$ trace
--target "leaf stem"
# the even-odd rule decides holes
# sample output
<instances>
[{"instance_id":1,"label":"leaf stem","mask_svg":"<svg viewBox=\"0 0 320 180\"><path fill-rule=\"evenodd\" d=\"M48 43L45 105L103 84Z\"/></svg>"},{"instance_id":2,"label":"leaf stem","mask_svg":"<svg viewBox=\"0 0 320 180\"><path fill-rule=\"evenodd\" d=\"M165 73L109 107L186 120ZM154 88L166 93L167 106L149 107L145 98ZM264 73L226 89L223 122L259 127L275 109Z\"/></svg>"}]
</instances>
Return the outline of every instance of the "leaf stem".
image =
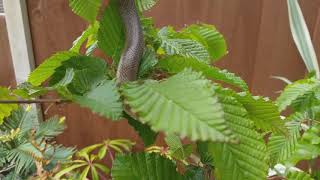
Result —
<instances>
[{"instance_id":1,"label":"leaf stem","mask_svg":"<svg viewBox=\"0 0 320 180\"><path fill-rule=\"evenodd\" d=\"M0 100L0 104L33 104L50 103L61 103L70 102L70 100L60 99L41 99L27 100L21 99L23 100Z\"/></svg>"}]
</instances>

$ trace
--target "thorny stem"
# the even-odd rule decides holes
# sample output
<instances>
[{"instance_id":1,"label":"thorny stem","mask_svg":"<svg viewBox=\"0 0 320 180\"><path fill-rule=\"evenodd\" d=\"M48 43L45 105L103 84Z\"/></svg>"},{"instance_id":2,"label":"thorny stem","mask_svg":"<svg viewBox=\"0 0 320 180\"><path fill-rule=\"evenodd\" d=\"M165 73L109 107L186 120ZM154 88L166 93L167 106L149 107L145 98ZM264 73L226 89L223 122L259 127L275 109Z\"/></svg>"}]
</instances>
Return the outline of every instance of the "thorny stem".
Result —
<instances>
[{"instance_id":1,"label":"thorny stem","mask_svg":"<svg viewBox=\"0 0 320 180\"><path fill-rule=\"evenodd\" d=\"M0 100L0 104L33 104L50 103L61 103L70 102L70 100L60 99L35 99L33 100Z\"/></svg>"}]
</instances>

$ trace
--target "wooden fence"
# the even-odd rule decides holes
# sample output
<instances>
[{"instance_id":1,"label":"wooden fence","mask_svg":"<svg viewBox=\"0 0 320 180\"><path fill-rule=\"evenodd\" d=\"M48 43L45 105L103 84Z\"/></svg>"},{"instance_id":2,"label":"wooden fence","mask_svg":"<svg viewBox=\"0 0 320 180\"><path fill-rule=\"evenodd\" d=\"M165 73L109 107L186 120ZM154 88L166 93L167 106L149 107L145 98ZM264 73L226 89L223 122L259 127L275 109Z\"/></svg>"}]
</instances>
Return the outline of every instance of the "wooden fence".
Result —
<instances>
[{"instance_id":1,"label":"wooden fence","mask_svg":"<svg viewBox=\"0 0 320 180\"><path fill-rule=\"evenodd\" d=\"M158 4L152 11L145 13L154 17L159 27L169 24L181 29L185 24L200 22L214 24L225 36L229 46L229 53L222 61L217 63L219 67L226 68L236 73L246 80L254 94L269 96L273 98L277 96L275 92L280 90L285 86L283 82L269 78L273 75L284 76L291 80L295 80L303 77L305 73L305 68L293 43L289 28L286 0L180 0L159 0ZM86 27L86 23L70 11L67 0L28 0L28 10L35 58L37 66L47 57L56 52L70 48L73 40L80 35ZM82 146L98 142L106 138L130 138L141 143L133 129L129 127L125 121L115 123L104 119L92 114L89 110L81 108L76 105L61 105L50 108L46 116L57 114L66 116L68 128L63 137L58 138L59 142L69 145L75 145ZM301 5L319 57L320 57L320 0L302 0ZM8 59L1 51L4 43L1 38L0 49L1 62ZM2 64L0 70L2 84L4 76L10 74L4 71ZM1 24L0 33L2 28Z\"/></svg>"}]
</instances>

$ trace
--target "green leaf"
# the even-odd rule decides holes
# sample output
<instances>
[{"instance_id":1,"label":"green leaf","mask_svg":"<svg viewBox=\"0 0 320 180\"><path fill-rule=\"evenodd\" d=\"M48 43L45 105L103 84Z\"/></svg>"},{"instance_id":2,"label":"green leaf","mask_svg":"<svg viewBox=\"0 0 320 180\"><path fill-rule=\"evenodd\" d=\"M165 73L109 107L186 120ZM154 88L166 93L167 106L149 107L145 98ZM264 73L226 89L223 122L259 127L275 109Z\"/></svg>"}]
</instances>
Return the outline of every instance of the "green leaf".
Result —
<instances>
[{"instance_id":1,"label":"green leaf","mask_svg":"<svg viewBox=\"0 0 320 180\"><path fill-rule=\"evenodd\" d=\"M138 114L139 118L142 122L147 123L156 131L163 131L166 133L177 133L183 137L186 136L193 140L207 140L225 142L237 142L237 138L233 134L231 130L227 127L222 108L212 88L211 82L207 80L199 73L193 72L189 69L188 69L164 81L160 82L149 80L142 84L136 83L130 83L123 85L122 92L125 98L125 103L129 104L133 112Z\"/></svg>"},{"instance_id":2,"label":"green leaf","mask_svg":"<svg viewBox=\"0 0 320 180\"><path fill-rule=\"evenodd\" d=\"M60 67L64 61L66 61L73 57L78 55L77 53L71 52L65 51L67 52L60 52L56 54L55 54L47 59L41 64L29 75L28 82L35 86L39 86L40 85L45 81L53 74L54 74L56 68Z\"/></svg>"},{"instance_id":3,"label":"green leaf","mask_svg":"<svg viewBox=\"0 0 320 180\"><path fill-rule=\"evenodd\" d=\"M91 166L91 172L92 180L99 180L99 176L97 171L95 167L96 166Z\"/></svg>"},{"instance_id":4,"label":"green leaf","mask_svg":"<svg viewBox=\"0 0 320 180\"><path fill-rule=\"evenodd\" d=\"M86 166L84 170L82 172L80 176L80 178L81 180L85 180L87 178L90 168L90 166Z\"/></svg>"},{"instance_id":5,"label":"green leaf","mask_svg":"<svg viewBox=\"0 0 320 180\"><path fill-rule=\"evenodd\" d=\"M90 40L98 38L96 37L98 32L99 26L99 22L97 21L95 21L95 23L89 25L87 29L74 41L73 44L72 48L70 50L74 52L79 53L80 51L81 46L85 43L86 40L88 40L86 47L88 47L93 43L89 41Z\"/></svg>"},{"instance_id":6,"label":"green leaf","mask_svg":"<svg viewBox=\"0 0 320 180\"><path fill-rule=\"evenodd\" d=\"M94 166L102 171L103 173L108 174L109 174L110 170L109 168L104 165L96 163L95 162Z\"/></svg>"},{"instance_id":7,"label":"green leaf","mask_svg":"<svg viewBox=\"0 0 320 180\"><path fill-rule=\"evenodd\" d=\"M90 91L83 96L79 96L75 95L73 100L77 103L84 107L90 108L93 112L100 114L100 115L113 120L117 120L121 117L122 113L122 103L121 103L119 94L118 94L116 85L114 81L108 80L103 83Z\"/></svg>"},{"instance_id":8,"label":"green leaf","mask_svg":"<svg viewBox=\"0 0 320 180\"><path fill-rule=\"evenodd\" d=\"M118 1L116 0L110 0L110 1L107 7L104 12L103 16L100 22L100 27L98 33L98 45L103 51L105 53L109 56L113 58L114 61L118 62L120 59L121 54L123 47L124 49L125 41L125 36L123 24L121 17L118 10Z\"/></svg>"},{"instance_id":9,"label":"green leaf","mask_svg":"<svg viewBox=\"0 0 320 180\"><path fill-rule=\"evenodd\" d=\"M163 48L168 55L178 55L189 58L193 58L201 62L208 64L210 63L210 59L209 54L206 48L200 43L194 40L190 39L177 38L178 34L170 27L164 27L158 32L158 36L161 42L161 48Z\"/></svg>"},{"instance_id":10,"label":"green leaf","mask_svg":"<svg viewBox=\"0 0 320 180\"><path fill-rule=\"evenodd\" d=\"M264 131L271 131L276 133L285 134L287 133L287 129L286 129L284 121L280 119L280 113L277 106L271 101L269 99L257 96L252 96L251 94L244 92L246 93L239 93L236 97L236 98L244 107L247 110L249 117L254 123L256 127Z\"/></svg>"},{"instance_id":11,"label":"green leaf","mask_svg":"<svg viewBox=\"0 0 320 180\"><path fill-rule=\"evenodd\" d=\"M54 178L57 179L61 179L61 177L62 177L66 174L73 171L73 170L77 169L86 165L85 163L83 164L76 164L69 166L64 169L63 169L56 174L55 174Z\"/></svg>"},{"instance_id":12,"label":"green leaf","mask_svg":"<svg viewBox=\"0 0 320 180\"><path fill-rule=\"evenodd\" d=\"M185 176L187 180L204 180L209 179L205 177L205 175L206 173L204 168L193 166L187 166L186 173L185 171Z\"/></svg>"},{"instance_id":13,"label":"green leaf","mask_svg":"<svg viewBox=\"0 0 320 180\"><path fill-rule=\"evenodd\" d=\"M215 61L219 60L222 57L227 54L227 45L225 40L222 34L218 32L216 28L214 26L205 24L197 24L186 27L180 33L188 36L194 40L200 42L203 46L207 48L211 58Z\"/></svg>"},{"instance_id":14,"label":"green leaf","mask_svg":"<svg viewBox=\"0 0 320 180\"><path fill-rule=\"evenodd\" d=\"M287 0L288 6L290 25L291 30L293 38L303 60L309 72L315 72L317 78L320 78L319 66L314 48L312 44L312 42L309 31L304 18L298 2L298 0Z\"/></svg>"},{"instance_id":15,"label":"green leaf","mask_svg":"<svg viewBox=\"0 0 320 180\"><path fill-rule=\"evenodd\" d=\"M281 111L285 109L286 109L286 107L291 105L295 100L304 95L320 87L319 84L320 86L319 82L314 79L304 79L295 82L287 86L278 98L277 97L276 103L278 104L280 112Z\"/></svg>"},{"instance_id":16,"label":"green leaf","mask_svg":"<svg viewBox=\"0 0 320 180\"><path fill-rule=\"evenodd\" d=\"M159 64L159 67L165 70L170 73L174 74L179 72L185 69L186 68L191 68L196 71L201 72L208 78L215 80L221 81L237 87L239 87L243 90L248 90L248 87L244 80L234 74L229 72L226 70L221 70L215 67L212 67L196 60L191 58L186 58L178 56L171 56L160 60L158 64Z\"/></svg>"},{"instance_id":17,"label":"green leaf","mask_svg":"<svg viewBox=\"0 0 320 180\"><path fill-rule=\"evenodd\" d=\"M112 167L111 173L114 180L129 180L127 179L134 180L148 179L171 180L181 180L185 178L176 171L176 167L174 163L167 159L157 154L141 153L135 153L137 154L122 155L118 153L116 157Z\"/></svg>"},{"instance_id":18,"label":"green leaf","mask_svg":"<svg viewBox=\"0 0 320 180\"><path fill-rule=\"evenodd\" d=\"M136 0L136 4L139 11L141 12L149 10L156 4L158 0Z\"/></svg>"},{"instance_id":19,"label":"green leaf","mask_svg":"<svg viewBox=\"0 0 320 180\"><path fill-rule=\"evenodd\" d=\"M239 138L240 142L239 144L218 143L209 142L208 151L211 152L214 159L215 173L220 180L235 180L242 179L251 180L266 179L268 168L268 156L266 147L262 136L255 131L252 122L248 118L246 110L242 106L232 95L230 90L219 88L217 88L216 91L219 97L219 101L222 103L228 125Z\"/></svg>"},{"instance_id":20,"label":"green leaf","mask_svg":"<svg viewBox=\"0 0 320 180\"><path fill-rule=\"evenodd\" d=\"M61 86L65 86L69 85L72 81L74 77L75 74L73 69L72 68L68 68L67 70L66 68L66 72L65 75L58 83L54 85L54 87L58 87L57 88Z\"/></svg>"},{"instance_id":21,"label":"green leaf","mask_svg":"<svg viewBox=\"0 0 320 180\"><path fill-rule=\"evenodd\" d=\"M301 171L289 171L289 172L286 177L287 179L288 180L313 180L315 179L311 178L311 176L305 172Z\"/></svg>"},{"instance_id":22,"label":"green leaf","mask_svg":"<svg viewBox=\"0 0 320 180\"><path fill-rule=\"evenodd\" d=\"M149 126L146 124L144 124L139 121L134 119L130 116L126 114L125 113L125 118L127 119L129 124L132 126L142 139L144 143L144 146L147 147L153 144L156 140L158 133L155 132L151 130L150 126Z\"/></svg>"},{"instance_id":23,"label":"green leaf","mask_svg":"<svg viewBox=\"0 0 320 180\"><path fill-rule=\"evenodd\" d=\"M75 56L77 57L73 57L69 60L63 63L62 66L57 69L56 70L51 79L49 83L52 86L56 86L57 83L62 81L63 77L67 76L65 75L67 69L72 68L74 72L74 76L71 83L68 84L68 89L71 93L81 95L91 90L97 86L101 81L105 79L106 69L106 63L105 61L101 59L88 56Z\"/></svg>"},{"instance_id":24,"label":"green leaf","mask_svg":"<svg viewBox=\"0 0 320 180\"><path fill-rule=\"evenodd\" d=\"M158 58L157 60L156 54L153 48L149 47L147 48L146 48L142 57L139 68L138 76L141 77L142 77L148 74L154 67L158 62Z\"/></svg>"},{"instance_id":25,"label":"green leaf","mask_svg":"<svg viewBox=\"0 0 320 180\"><path fill-rule=\"evenodd\" d=\"M192 152L192 146L191 149L191 153L190 150L190 146L184 146L181 141L179 137L173 134L168 134L170 135L166 135L165 140L166 144L169 146L170 154L173 157L180 160L184 160L189 157Z\"/></svg>"},{"instance_id":26,"label":"green leaf","mask_svg":"<svg viewBox=\"0 0 320 180\"><path fill-rule=\"evenodd\" d=\"M280 134L271 134L273 135L269 138L268 145L268 150L270 154L270 160L272 164L282 163L286 161L292 156L296 149L297 148L298 140L300 137L300 122L290 121L292 122L287 122L286 125L289 130L289 134L285 136L286 135Z\"/></svg>"},{"instance_id":27,"label":"green leaf","mask_svg":"<svg viewBox=\"0 0 320 180\"><path fill-rule=\"evenodd\" d=\"M294 165L300 161L303 160L307 160L316 159L320 154L320 124L313 126L304 133L301 138L298 142L295 152L293 153L288 162L292 163Z\"/></svg>"},{"instance_id":28,"label":"green leaf","mask_svg":"<svg viewBox=\"0 0 320 180\"><path fill-rule=\"evenodd\" d=\"M73 12L91 23L93 23L95 20L97 16L99 9L101 5L102 0L69 0L69 5Z\"/></svg>"},{"instance_id":29,"label":"green leaf","mask_svg":"<svg viewBox=\"0 0 320 180\"><path fill-rule=\"evenodd\" d=\"M6 117L10 116L12 111L16 109L18 109L18 105L16 104L0 104L0 123L1 125L3 123L3 119ZM0 99L3 100L16 100L16 98L14 96L10 95L10 93L9 89L0 87Z\"/></svg>"}]
</instances>

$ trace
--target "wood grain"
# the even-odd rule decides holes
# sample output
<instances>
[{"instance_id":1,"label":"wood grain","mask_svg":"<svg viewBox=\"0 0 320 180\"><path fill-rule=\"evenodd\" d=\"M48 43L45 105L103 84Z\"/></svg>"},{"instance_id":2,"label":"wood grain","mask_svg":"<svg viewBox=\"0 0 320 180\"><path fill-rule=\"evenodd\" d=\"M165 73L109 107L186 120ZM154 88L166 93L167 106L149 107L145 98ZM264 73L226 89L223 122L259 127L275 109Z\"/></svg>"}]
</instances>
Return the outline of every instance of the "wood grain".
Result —
<instances>
[{"instance_id":1,"label":"wood grain","mask_svg":"<svg viewBox=\"0 0 320 180\"><path fill-rule=\"evenodd\" d=\"M4 86L7 87L7 86L14 87L16 83L15 81L15 77L13 67L11 55L10 51L10 47L8 37L6 25L5 17L4 15L0 15L0 86Z\"/></svg>"},{"instance_id":2,"label":"wood grain","mask_svg":"<svg viewBox=\"0 0 320 180\"><path fill-rule=\"evenodd\" d=\"M271 75L279 75L294 80L304 77L305 68L293 43L289 29L286 0L198 0L160 0L156 7L145 14L153 16L158 27L170 24L178 29L188 24L199 22L214 24L225 36L229 46L229 54L216 64L220 67L225 68L240 75L248 83L253 93L274 97L278 96L275 92L282 89L284 85L282 82L270 78ZM80 18L76 16L70 11L66 0L28 0L29 16L33 40L34 51L37 64L41 63L45 58L56 52L70 48L73 40L84 30L87 24ZM130 138L138 141L138 137L131 127L124 121L115 123L99 117L84 109L72 104L56 106L50 109L47 116L58 114L67 116L68 128L65 134L57 140L65 144L83 146L101 141L106 138ZM312 33L318 56L320 52L320 17L319 12L320 0L302 0L302 9L305 14L308 26ZM137 144L141 146L141 141Z\"/></svg>"}]
</instances>

